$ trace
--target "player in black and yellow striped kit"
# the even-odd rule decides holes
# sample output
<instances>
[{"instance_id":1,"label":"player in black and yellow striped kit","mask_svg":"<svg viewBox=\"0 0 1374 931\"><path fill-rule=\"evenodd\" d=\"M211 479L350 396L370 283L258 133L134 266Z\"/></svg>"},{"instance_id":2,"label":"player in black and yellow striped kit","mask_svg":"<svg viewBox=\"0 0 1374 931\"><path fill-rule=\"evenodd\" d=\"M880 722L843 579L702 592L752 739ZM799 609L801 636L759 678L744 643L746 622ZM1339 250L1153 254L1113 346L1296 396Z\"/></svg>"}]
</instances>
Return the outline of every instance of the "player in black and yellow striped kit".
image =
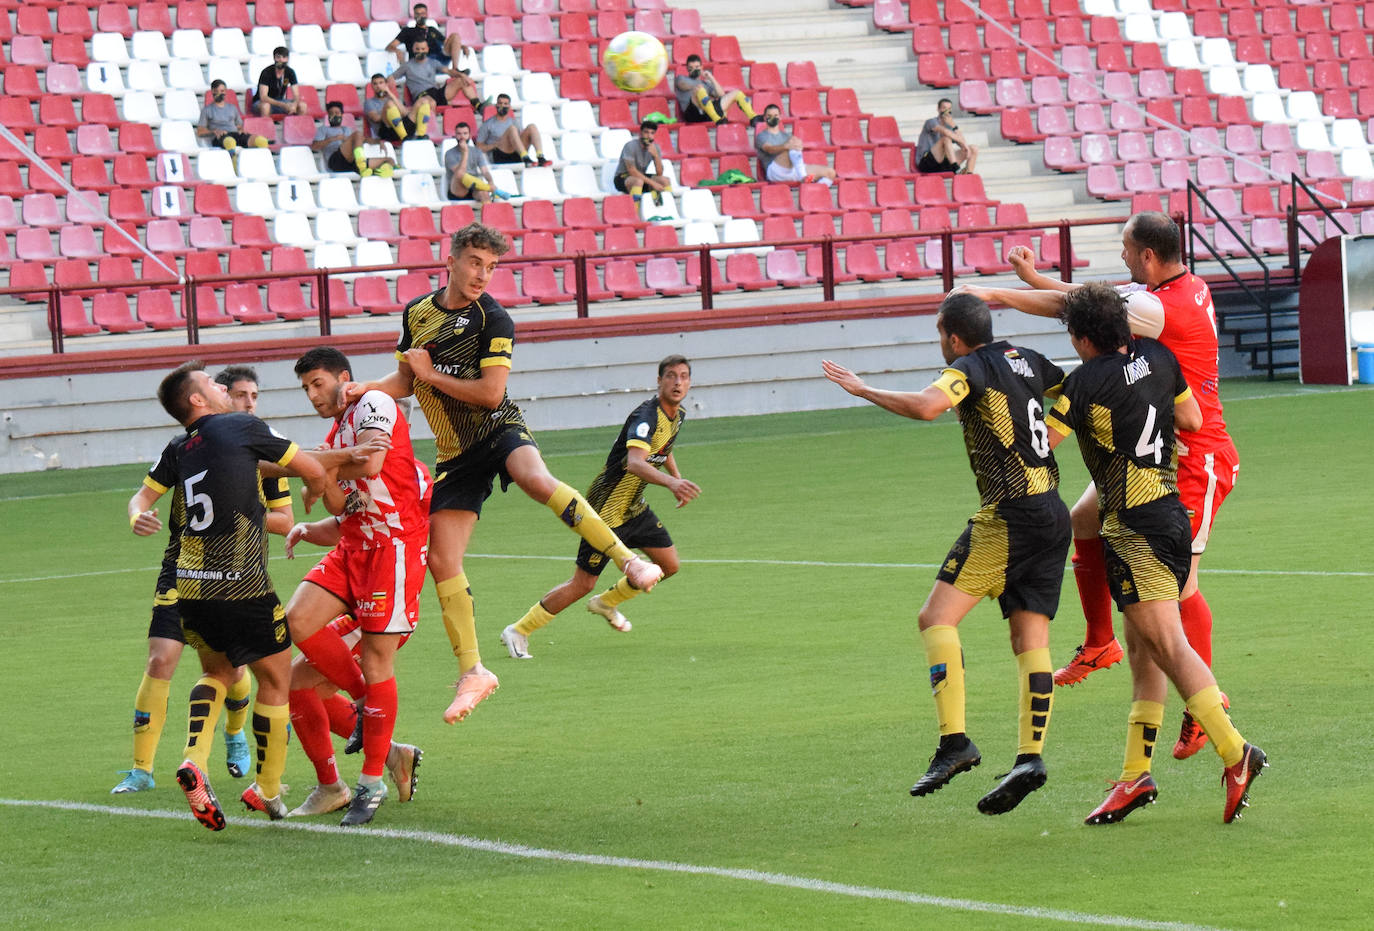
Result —
<instances>
[{"instance_id":1,"label":"player in black and yellow striped kit","mask_svg":"<svg viewBox=\"0 0 1374 931\"><path fill-rule=\"evenodd\" d=\"M404 310L397 348L397 370L378 381L348 386L346 398L354 402L368 389L379 389L397 398L414 394L436 439L439 460L434 470L428 565L441 606L443 622L460 669L455 697L443 715L448 724L464 720L500 683L482 663L476 637L473 599L462 560L484 503L499 475L503 491L512 481L532 498L545 505L593 548L614 561L640 590L648 591L663 575L658 566L631 553L579 493L550 474L517 406L506 394L514 341L514 324L508 313L485 290L500 259L510 247L503 233L475 222L452 234L447 262L447 287L415 299Z\"/></svg>"},{"instance_id":2,"label":"player in black and yellow striped kit","mask_svg":"<svg viewBox=\"0 0 1374 931\"><path fill-rule=\"evenodd\" d=\"M214 728L239 666L248 665L259 683L251 721L257 745L257 780L243 794L244 803L277 819L286 815L279 785L285 762L291 644L284 611L273 590L267 567L265 506L260 486L259 461L271 462L307 481L306 506L323 495L333 511L342 510L343 494L314 459L252 415L232 412L226 389L210 379L197 362L187 362L168 375L159 386L158 397L165 410L187 430L168 444L129 505L131 527L156 532L148 517L152 505L168 490L179 487L183 495L173 503L173 522L181 528L176 571L179 610L186 643L197 650L204 673L191 691L187 747L177 778L197 819L211 830L222 830L226 820L205 774Z\"/></svg>"},{"instance_id":3,"label":"player in black and yellow striped kit","mask_svg":"<svg viewBox=\"0 0 1374 931\"><path fill-rule=\"evenodd\" d=\"M672 355L659 362L656 396L638 405L623 425L600 473L594 480L585 498L626 546L641 550L662 569L664 580L678 572L679 559L670 535L643 497L647 483L668 487L681 507L698 496L700 487L680 475L672 450L685 416L682 405L691 383L691 364L682 355ZM529 635L551 622L556 615L590 592L606 565L606 557L584 541L579 545L574 575L534 604L521 620L503 630L501 638L513 659L531 659L528 642ZM589 601L588 610L605 618L616 631L629 632L632 626L618 607L641 591L624 576L614 586Z\"/></svg>"},{"instance_id":4,"label":"player in black and yellow striped kit","mask_svg":"<svg viewBox=\"0 0 1374 931\"><path fill-rule=\"evenodd\" d=\"M1177 451L1174 429L1199 430L1204 417L1172 353L1157 340L1131 336L1123 297L1112 287L1092 283L1070 293L1064 303L1064 317L1072 343L1084 364L1067 378L1061 398L1046 418L1052 446L1076 430L1083 458L1097 488L1109 583L1115 602L1124 615L1133 690L1123 771L1103 803L1086 818L1088 824L1114 824L1158 796L1150 771L1153 746L1162 721L1168 685L1171 680L1225 764L1223 822L1230 823L1248 803L1249 786L1267 764L1264 752L1245 741L1227 715L1215 677L1187 641L1180 618L1178 598L1191 569L1192 532L1188 516L1176 493Z\"/></svg>"},{"instance_id":5,"label":"player in black and yellow striped kit","mask_svg":"<svg viewBox=\"0 0 1374 931\"><path fill-rule=\"evenodd\" d=\"M1056 613L1070 539L1069 515L1057 492L1059 477L1043 418L1043 397L1056 396L1063 379L1063 370L1037 352L994 340L988 305L974 296L954 291L942 303L936 322L947 367L933 384L918 393L872 389L850 371L827 360L822 365L827 377L855 395L911 419L931 420L952 407L959 417L982 505L949 552L919 616L941 740L926 772L910 790L912 795L927 795L981 762L981 753L965 733L964 661L956 625L985 597L996 597L1009 624L1019 683L1018 754L1010 771L977 805L983 814L1007 813L1047 780L1042 752L1053 701L1052 668L1049 651L1049 621Z\"/></svg>"}]
</instances>

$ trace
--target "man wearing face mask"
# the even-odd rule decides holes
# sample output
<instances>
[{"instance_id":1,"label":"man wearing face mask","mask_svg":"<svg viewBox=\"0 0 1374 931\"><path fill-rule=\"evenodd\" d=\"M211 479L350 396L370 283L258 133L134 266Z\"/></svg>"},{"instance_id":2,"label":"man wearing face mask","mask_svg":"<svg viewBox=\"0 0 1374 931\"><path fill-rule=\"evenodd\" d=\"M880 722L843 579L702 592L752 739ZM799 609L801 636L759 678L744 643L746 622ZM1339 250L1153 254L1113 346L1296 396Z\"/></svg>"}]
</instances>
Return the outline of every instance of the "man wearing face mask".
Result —
<instances>
[{"instance_id":1,"label":"man wearing face mask","mask_svg":"<svg viewBox=\"0 0 1374 931\"><path fill-rule=\"evenodd\" d=\"M751 123L756 123L759 119L746 96L741 90L722 88L710 71L705 70L700 55L692 54L686 60L686 72L675 75L674 88L680 118L685 122L712 122L719 124L727 122L726 114L731 104L735 104Z\"/></svg>"},{"instance_id":2,"label":"man wearing face mask","mask_svg":"<svg viewBox=\"0 0 1374 931\"><path fill-rule=\"evenodd\" d=\"M523 127L512 113L510 95L501 94L496 97L495 117L483 120L476 137L476 145L494 163L523 163L528 167L552 165L542 152L542 138L538 127L532 123Z\"/></svg>"},{"instance_id":3,"label":"man wearing face mask","mask_svg":"<svg viewBox=\"0 0 1374 931\"><path fill-rule=\"evenodd\" d=\"M223 80L217 79L211 84L212 102L202 108L196 127L197 136L211 138L213 145L232 151L241 145L267 149L269 143L266 137L244 133L242 115L237 105L228 98L227 87Z\"/></svg>"},{"instance_id":4,"label":"man wearing face mask","mask_svg":"<svg viewBox=\"0 0 1374 931\"><path fill-rule=\"evenodd\" d=\"M330 101L326 104L327 124L318 127L311 145L312 151L321 153L326 167L331 172L349 172L356 171L363 177L371 176L374 172L381 177L390 177L394 169L394 160L384 155L376 155L382 148L373 143L374 157L369 158L361 129L343 127L344 105L338 101Z\"/></svg>"},{"instance_id":5,"label":"man wearing face mask","mask_svg":"<svg viewBox=\"0 0 1374 931\"><path fill-rule=\"evenodd\" d=\"M404 104L382 74L378 73L371 76L372 95L364 101L364 118L372 134L383 141L398 143L415 133L419 125L423 123L422 135L426 135L433 102L429 96L421 96L409 108Z\"/></svg>"},{"instance_id":6,"label":"man wearing face mask","mask_svg":"<svg viewBox=\"0 0 1374 931\"><path fill-rule=\"evenodd\" d=\"M446 38L432 22L428 20L428 7L424 4L417 4L413 9L413 25L404 27L398 33L394 40L386 46L386 50L394 53L398 65L404 63L407 57L406 50L410 49L416 41L423 39L427 42L431 58L446 66L461 60L466 50L459 35L455 33Z\"/></svg>"},{"instance_id":7,"label":"man wearing face mask","mask_svg":"<svg viewBox=\"0 0 1374 931\"><path fill-rule=\"evenodd\" d=\"M926 121L918 141L917 156L917 170L923 173L974 173L978 151L977 147L969 144L959 130L952 113L953 104L948 98L938 100L936 117Z\"/></svg>"},{"instance_id":8,"label":"man wearing face mask","mask_svg":"<svg viewBox=\"0 0 1374 931\"><path fill-rule=\"evenodd\" d=\"M775 104L769 104L764 111L762 125L755 125L755 149L764 167L767 180L773 182L818 182L827 186L833 185L836 175L834 170L824 165L809 165L804 162L802 140L780 127L780 108Z\"/></svg>"},{"instance_id":9,"label":"man wearing face mask","mask_svg":"<svg viewBox=\"0 0 1374 931\"><path fill-rule=\"evenodd\" d=\"M633 139L626 143L621 151L614 180L616 189L631 194L636 201L640 200L645 187L649 188L656 202L661 202L660 192L670 189L670 184L664 176L660 149L655 142L657 123L650 121L640 123L638 139ZM649 171L651 165L654 171Z\"/></svg>"},{"instance_id":10,"label":"man wearing face mask","mask_svg":"<svg viewBox=\"0 0 1374 931\"><path fill-rule=\"evenodd\" d=\"M496 187L484 154L471 141L471 126L466 122L459 122L455 129L456 144L446 152L444 157L445 179L445 190L449 200L473 200L479 203L488 203L493 195L504 200L510 199L511 194Z\"/></svg>"},{"instance_id":11,"label":"man wearing face mask","mask_svg":"<svg viewBox=\"0 0 1374 931\"><path fill-rule=\"evenodd\" d=\"M273 64L263 69L260 75L252 107L258 116L270 116L274 114L301 115L307 112L306 103L299 98L296 88L298 83L296 73L288 64L289 53L287 47L276 47L273 52Z\"/></svg>"},{"instance_id":12,"label":"man wearing face mask","mask_svg":"<svg viewBox=\"0 0 1374 931\"><path fill-rule=\"evenodd\" d=\"M475 84L457 70L439 63L429 55L429 43L421 38L411 47L411 58L392 73L392 81L397 83L404 82L412 100L417 104L428 98L432 106L447 106L462 93L475 109L481 104L476 98ZM436 82L439 74L447 75L449 80L441 86ZM422 136L427 134L427 116L419 132Z\"/></svg>"}]
</instances>

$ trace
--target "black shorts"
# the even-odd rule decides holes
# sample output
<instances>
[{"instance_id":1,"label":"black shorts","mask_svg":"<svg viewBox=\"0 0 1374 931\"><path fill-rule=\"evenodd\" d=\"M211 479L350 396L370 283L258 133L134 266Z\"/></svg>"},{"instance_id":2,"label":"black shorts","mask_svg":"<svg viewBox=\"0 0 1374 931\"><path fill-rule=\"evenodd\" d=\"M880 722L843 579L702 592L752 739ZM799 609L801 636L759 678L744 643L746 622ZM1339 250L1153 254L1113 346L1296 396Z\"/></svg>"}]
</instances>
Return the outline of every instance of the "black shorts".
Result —
<instances>
[{"instance_id":1,"label":"black shorts","mask_svg":"<svg viewBox=\"0 0 1374 931\"><path fill-rule=\"evenodd\" d=\"M245 132L228 132L217 140L216 144L223 148L226 140L234 140L238 146L250 146L253 136Z\"/></svg>"},{"instance_id":2,"label":"black shorts","mask_svg":"<svg viewBox=\"0 0 1374 931\"><path fill-rule=\"evenodd\" d=\"M329 171L338 173L349 172L357 172L357 166L353 159L345 156L341 147L333 152L326 161L326 166Z\"/></svg>"},{"instance_id":3,"label":"black shorts","mask_svg":"<svg viewBox=\"0 0 1374 931\"><path fill-rule=\"evenodd\" d=\"M393 126L384 119L374 126L377 138L386 141L399 144L405 140L395 131ZM408 117L402 117L402 125L406 130L408 138L414 138L416 131L416 123Z\"/></svg>"},{"instance_id":4,"label":"black shorts","mask_svg":"<svg viewBox=\"0 0 1374 931\"><path fill-rule=\"evenodd\" d=\"M1057 611L1071 537L1069 512L1056 491L986 506L973 516L945 560L936 578L974 596L997 597L1004 617L1009 617L1014 611L1025 610L1043 614L1052 619Z\"/></svg>"},{"instance_id":5,"label":"black shorts","mask_svg":"<svg viewBox=\"0 0 1374 931\"><path fill-rule=\"evenodd\" d=\"M630 178L629 174L617 174L614 178L614 185L616 189L624 193L632 193L627 185ZM647 175L646 177L650 179L657 177L656 175Z\"/></svg>"},{"instance_id":6,"label":"black shorts","mask_svg":"<svg viewBox=\"0 0 1374 931\"><path fill-rule=\"evenodd\" d=\"M180 599L178 603L186 643L199 651L205 649L225 654L234 666L243 666L290 648L291 641L284 608L274 593L256 598L232 601Z\"/></svg>"},{"instance_id":7,"label":"black shorts","mask_svg":"<svg viewBox=\"0 0 1374 931\"><path fill-rule=\"evenodd\" d=\"M148 634L149 638L160 638L185 643L185 638L182 630L181 617L175 589L165 590L159 587L155 595Z\"/></svg>"},{"instance_id":8,"label":"black shorts","mask_svg":"<svg viewBox=\"0 0 1374 931\"><path fill-rule=\"evenodd\" d=\"M612 530L626 547L633 549L663 549L671 547L673 543L668 531L651 509L647 509ZM576 558L576 566L594 576L599 576L609 561L606 555L595 549L583 539L579 547Z\"/></svg>"},{"instance_id":9,"label":"black shorts","mask_svg":"<svg viewBox=\"0 0 1374 931\"><path fill-rule=\"evenodd\" d=\"M523 157L515 153L509 153L498 148L494 148L485 154L491 162L501 164L510 164L521 163L524 161Z\"/></svg>"},{"instance_id":10,"label":"black shorts","mask_svg":"<svg viewBox=\"0 0 1374 931\"><path fill-rule=\"evenodd\" d=\"M1191 570L1192 531L1188 513L1175 494L1138 507L1103 515L1101 535L1105 546L1105 556L1109 587L1118 608L1142 602L1177 600Z\"/></svg>"},{"instance_id":11,"label":"black shorts","mask_svg":"<svg viewBox=\"0 0 1374 931\"><path fill-rule=\"evenodd\" d=\"M422 98L428 97L436 106L447 106L448 104L444 89L436 85L414 97L414 102L418 102Z\"/></svg>"},{"instance_id":12,"label":"black shorts","mask_svg":"<svg viewBox=\"0 0 1374 931\"><path fill-rule=\"evenodd\" d=\"M680 117L681 121L687 123L714 122L711 117L701 110L693 102L688 104L685 108L681 108ZM719 112L722 98L711 96L709 99Z\"/></svg>"},{"instance_id":13,"label":"black shorts","mask_svg":"<svg viewBox=\"0 0 1374 931\"><path fill-rule=\"evenodd\" d=\"M538 445L525 428L513 425L492 434L482 445L466 451L456 457L436 464L435 471L436 476L431 499L431 513L447 510L468 510L480 515L482 505L493 492L494 480L499 474L503 493L512 480L505 466L506 459L517 447Z\"/></svg>"},{"instance_id":14,"label":"black shorts","mask_svg":"<svg viewBox=\"0 0 1374 931\"><path fill-rule=\"evenodd\" d=\"M927 152L920 160L917 165L917 170L922 173L939 173L950 172L957 173L961 167L958 163L937 160L931 152Z\"/></svg>"}]
</instances>

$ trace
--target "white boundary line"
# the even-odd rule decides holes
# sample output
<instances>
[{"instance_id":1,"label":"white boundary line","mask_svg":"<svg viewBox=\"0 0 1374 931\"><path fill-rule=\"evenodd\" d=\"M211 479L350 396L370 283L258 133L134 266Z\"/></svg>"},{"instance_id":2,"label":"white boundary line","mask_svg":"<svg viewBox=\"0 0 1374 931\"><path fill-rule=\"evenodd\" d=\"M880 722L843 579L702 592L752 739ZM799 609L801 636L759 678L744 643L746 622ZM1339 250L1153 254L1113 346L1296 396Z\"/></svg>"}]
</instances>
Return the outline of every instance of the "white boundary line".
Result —
<instances>
[{"instance_id":1,"label":"white boundary line","mask_svg":"<svg viewBox=\"0 0 1374 931\"><path fill-rule=\"evenodd\" d=\"M1218 931L1209 926L1027 906L1019 906L834 882L799 876L754 870L706 866L663 860L653 860L578 853L444 833L381 828L347 829L340 826L290 821L282 823L250 819L232 819L233 827L299 831L356 838L370 837L454 847L521 858L595 866L707 876L856 898L883 900L947 910L994 914L1108 927L1168 931ZM0 798L0 805L130 817L191 821L185 811L150 810L67 801Z\"/></svg>"},{"instance_id":2,"label":"white boundary line","mask_svg":"<svg viewBox=\"0 0 1374 931\"><path fill-rule=\"evenodd\" d=\"M747 559L702 558L689 560L692 564L728 566L732 565L853 569L905 570L938 568L941 564L926 563L844 562L811 560ZM1374 571L1233 569L1206 569L1206 575L1354 579L1374 577ZM0 578L0 585L38 583L133 573L156 573L161 569L159 565L32 577ZM464 558L480 559L569 562L568 554L552 555L503 554L497 553L467 553ZM271 561L285 560L285 555L270 556ZM313 564L307 556L300 562Z\"/></svg>"}]
</instances>

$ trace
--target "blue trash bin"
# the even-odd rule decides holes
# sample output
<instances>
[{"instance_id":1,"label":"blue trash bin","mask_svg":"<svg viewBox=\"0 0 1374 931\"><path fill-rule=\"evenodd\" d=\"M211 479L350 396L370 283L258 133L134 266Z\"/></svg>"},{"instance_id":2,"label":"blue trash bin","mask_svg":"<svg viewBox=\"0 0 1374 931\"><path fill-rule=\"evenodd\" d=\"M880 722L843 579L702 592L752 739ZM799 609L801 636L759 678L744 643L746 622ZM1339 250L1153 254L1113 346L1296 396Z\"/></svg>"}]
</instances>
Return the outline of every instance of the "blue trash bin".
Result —
<instances>
[{"instance_id":1,"label":"blue trash bin","mask_svg":"<svg viewBox=\"0 0 1374 931\"><path fill-rule=\"evenodd\" d=\"M1374 344L1360 344L1357 348L1357 372L1359 384L1374 384Z\"/></svg>"}]
</instances>

